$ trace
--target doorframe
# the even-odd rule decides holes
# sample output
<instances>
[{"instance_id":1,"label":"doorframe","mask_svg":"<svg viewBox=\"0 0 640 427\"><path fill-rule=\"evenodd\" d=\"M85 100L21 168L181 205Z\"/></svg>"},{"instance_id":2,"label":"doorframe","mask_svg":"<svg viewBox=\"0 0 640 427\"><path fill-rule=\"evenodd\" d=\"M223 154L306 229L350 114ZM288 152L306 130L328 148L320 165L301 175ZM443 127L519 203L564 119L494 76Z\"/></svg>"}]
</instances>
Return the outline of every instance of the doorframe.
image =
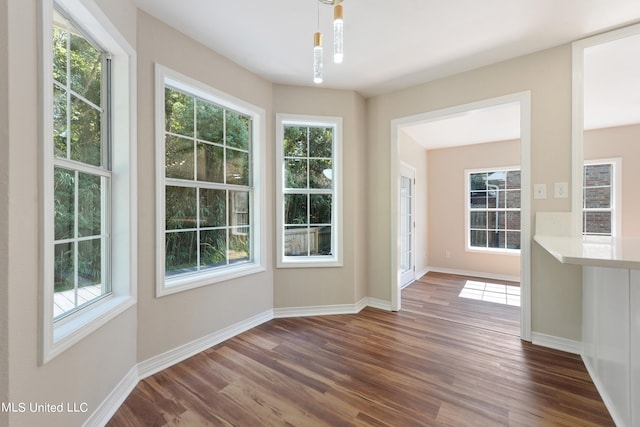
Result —
<instances>
[{"instance_id":1,"label":"doorframe","mask_svg":"<svg viewBox=\"0 0 640 427\"><path fill-rule=\"evenodd\" d=\"M399 170L399 180L403 176L408 176L411 180L411 204L410 208L411 210L410 215L412 220L411 231L410 253L411 253L410 259L411 267L413 271L413 279L405 284L402 283L402 279L399 283L399 287L403 288L415 281L416 277L416 220L417 216L416 207L417 196L416 191L416 180L417 172L416 168L401 160ZM399 203L402 202L400 194L399 199ZM397 226L400 227L400 222ZM405 170L407 174L403 173ZM401 209L399 205L399 210Z\"/></svg>"},{"instance_id":2,"label":"doorframe","mask_svg":"<svg viewBox=\"0 0 640 427\"><path fill-rule=\"evenodd\" d=\"M457 115L472 111L515 102L519 103L520 109L520 127L521 157L520 161L521 175L521 234L520 273L521 305L520 336L522 340L531 341L531 207L531 91L524 91L507 95L395 119L391 120L390 151L390 173L391 205L390 220L391 237L390 241L391 257L390 297L392 311L399 311L401 307L401 296L399 263L400 243L398 238L400 190L399 160L399 133L404 127L422 122L436 121L449 116Z\"/></svg>"}]
</instances>

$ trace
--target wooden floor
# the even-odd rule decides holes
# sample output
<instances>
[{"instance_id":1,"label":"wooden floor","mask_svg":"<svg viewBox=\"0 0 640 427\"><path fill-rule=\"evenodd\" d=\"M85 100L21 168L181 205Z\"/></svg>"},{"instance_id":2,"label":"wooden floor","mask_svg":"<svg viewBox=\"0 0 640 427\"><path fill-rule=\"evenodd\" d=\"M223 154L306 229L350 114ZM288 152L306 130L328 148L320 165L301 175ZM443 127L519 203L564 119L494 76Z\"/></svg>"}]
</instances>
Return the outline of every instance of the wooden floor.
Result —
<instances>
[{"instance_id":1,"label":"wooden floor","mask_svg":"<svg viewBox=\"0 0 640 427\"><path fill-rule=\"evenodd\" d=\"M519 308L511 306L458 297L469 278L431 273L403 290L401 311L397 314L367 307L358 314L302 318L275 319L220 344L140 382L108 424L110 426L427 426L602 426L614 425L579 357L522 342L518 337Z\"/></svg>"}]
</instances>

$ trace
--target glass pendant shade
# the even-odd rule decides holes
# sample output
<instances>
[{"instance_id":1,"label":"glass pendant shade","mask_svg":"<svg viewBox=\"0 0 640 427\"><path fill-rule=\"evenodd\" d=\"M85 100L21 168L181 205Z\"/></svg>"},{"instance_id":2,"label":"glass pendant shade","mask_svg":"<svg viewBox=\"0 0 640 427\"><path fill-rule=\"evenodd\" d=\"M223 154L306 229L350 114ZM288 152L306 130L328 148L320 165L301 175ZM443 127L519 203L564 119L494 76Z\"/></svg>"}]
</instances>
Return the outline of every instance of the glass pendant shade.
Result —
<instances>
[{"instance_id":1,"label":"glass pendant shade","mask_svg":"<svg viewBox=\"0 0 640 427\"><path fill-rule=\"evenodd\" d=\"M322 83L323 79L323 60L322 37L322 33L316 32L314 35L314 48L313 55L314 61L313 65L314 81L317 84Z\"/></svg>"},{"instance_id":2,"label":"glass pendant shade","mask_svg":"<svg viewBox=\"0 0 640 427\"><path fill-rule=\"evenodd\" d=\"M343 12L343 7L340 5L336 5L334 8L334 40L333 38L334 62L337 63L342 63L344 55L343 34L344 29Z\"/></svg>"}]
</instances>

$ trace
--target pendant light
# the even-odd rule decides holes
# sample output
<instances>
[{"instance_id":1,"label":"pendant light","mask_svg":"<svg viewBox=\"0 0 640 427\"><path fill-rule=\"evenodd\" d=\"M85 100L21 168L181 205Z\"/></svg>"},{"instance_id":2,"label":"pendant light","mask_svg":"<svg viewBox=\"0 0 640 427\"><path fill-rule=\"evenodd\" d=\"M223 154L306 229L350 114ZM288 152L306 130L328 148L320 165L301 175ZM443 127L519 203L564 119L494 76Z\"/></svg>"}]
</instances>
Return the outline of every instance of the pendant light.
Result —
<instances>
[{"instance_id":1,"label":"pendant light","mask_svg":"<svg viewBox=\"0 0 640 427\"><path fill-rule=\"evenodd\" d=\"M344 56L344 47L343 34L344 30L343 13L343 8L341 4L343 0L317 0L318 12L318 29L314 36L313 67L314 83L319 84L323 82L323 55L322 40L323 36L319 29L320 25L319 8L321 3L334 6L333 37L333 55L335 63L342 63Z\"/></svg>"},{"instance_id":2,"label":"pendant light","mask_svg":"<svg viewBox=\"0 0 640 427\"><path fill-rule=\"evenodd\" d=\"M342 63L344 55L343 34L344 26L343 17L343 9L342 5L338 4L334 6L334 20L333 24L334 32L334 38L333 42L334 52L334 63Z\"/></svg>"},{"instance_id":3,"label":"pendant light","mask_svg":"<svg viewBox=\"0 0 640 427\"><path fill-rule=\"evenodd\" d=\"M314 83L318 84L322 83L323 79L323 58L322 37L322 33L317 31L314 35L313 66L314 79Z\"/></svg>"}]
</instances>

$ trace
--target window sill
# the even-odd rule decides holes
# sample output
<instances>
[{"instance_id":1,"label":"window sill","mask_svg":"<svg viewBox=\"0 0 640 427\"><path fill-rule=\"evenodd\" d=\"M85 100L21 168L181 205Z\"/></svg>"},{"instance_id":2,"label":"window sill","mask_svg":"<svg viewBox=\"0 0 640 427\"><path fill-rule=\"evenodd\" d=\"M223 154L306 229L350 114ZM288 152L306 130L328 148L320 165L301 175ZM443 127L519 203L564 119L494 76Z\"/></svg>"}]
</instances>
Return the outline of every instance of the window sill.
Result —
<instances>
[{"instance_id":1,"label":"window sill","mask_svg":"<svg viewBox=\"0 0 640 427\"><path fill-rule=\"evenodd\" d=\"M283 259L278 260L277 268L328 268L343 267L343 262L339 259L335 257L309 257L305 256L303 257L286 257Z\"/></svg>"},{"instance_id":2,"label":"window sill","mask_svg":"<svg viewBox=\"0 0 640 427\"><path fill-rule=\"evenodd\" d=\"M161 297L184 291L238 278L259 273L266 271L266 267L258 263L248 263L226 268L222 271L210 271L184 275L168 278L166 278L164 284L160 284L156 290L156 297Z\"/></svg>"},{"instance_id":3,"label":"window sill","mask_svg":"<svg viewBox=\"0 0 640 427\"><path fill-rule=\"evenodd\" d=\"M520 256L522 250L518 249L511 249L489 248L484 249L482 248L474 248L466 247L466 252L483 254L494 255Z\"/></svg>"}]
</instances>

